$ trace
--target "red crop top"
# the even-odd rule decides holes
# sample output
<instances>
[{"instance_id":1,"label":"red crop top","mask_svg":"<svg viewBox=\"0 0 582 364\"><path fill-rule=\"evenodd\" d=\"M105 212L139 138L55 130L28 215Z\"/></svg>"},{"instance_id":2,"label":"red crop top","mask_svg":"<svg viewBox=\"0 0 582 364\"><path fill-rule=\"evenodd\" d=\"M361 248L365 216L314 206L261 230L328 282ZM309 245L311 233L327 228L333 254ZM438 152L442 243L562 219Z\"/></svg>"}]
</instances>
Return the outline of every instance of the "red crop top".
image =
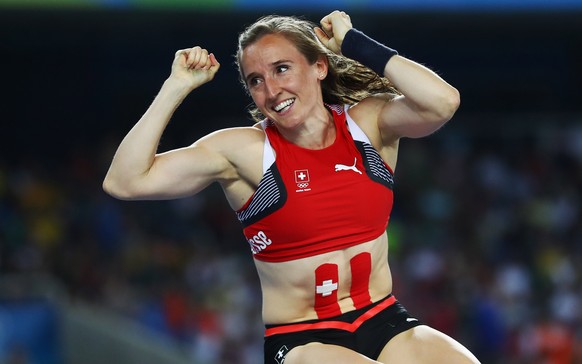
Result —
<instances>
[{"instance_id":1,"label":"red crop top","mask_svg":"<svg viewBox=\"0 0 582 364\"><path fill-rule=\"evenodd\" d=\"M272 122L266 120L262 124L266 134L263 162L264 174L255 193L240 210L236 212L246 238L256 259L269 262L280 262L303 258L345 248L373 240L386 231L393 202L393 173L370 143L365 134L347 114L347 106L332 105L331 109L336 128L336 138L333 144L321 150L309 150L295 145L284 139ZM276 160L272 151L276 150Z\"/></svg>"}]
</instances>

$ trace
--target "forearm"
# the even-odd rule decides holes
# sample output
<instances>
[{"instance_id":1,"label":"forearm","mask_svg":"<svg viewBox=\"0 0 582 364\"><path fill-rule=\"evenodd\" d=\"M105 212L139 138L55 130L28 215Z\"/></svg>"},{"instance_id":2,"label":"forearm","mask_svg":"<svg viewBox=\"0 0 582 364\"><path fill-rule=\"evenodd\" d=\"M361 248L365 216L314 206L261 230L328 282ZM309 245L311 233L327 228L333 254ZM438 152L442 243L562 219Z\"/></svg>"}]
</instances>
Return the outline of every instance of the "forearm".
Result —
<instances>
[{"instance_id":1,"label":"forearm","mask_svg":"<svg viewBox=\"0 0 582 364\"><path fill-rule=\"evenodd\" d=\"M103 183L103 188L109 193L116 195L122 194L141 178L145 176L153 165L161 137L174 112L188 94L190 89L178 81L169 78L164 83L148 109L123 139L118 148Z\"/></svg>"},{"instance_id":2,"label":"forearm","mask_svg":"<svg viewBox=\"0 0 582 364\"><path fill-rule=\"evenodd\" d=\"M431 117L445 121L451 118L458 107L460 102L460 96L458 91L434 72L422 65L401 56L395 55L386 63L384 70L384 76L389 79L402 94L407 98L408 104L414 106L419 113L424 113Z\"/></svg>"},{"instance_id":3,"label":"forearm","mask_svg":"<svg viewBox=\"0 0 582 364\"><path fill-rule=\"evenodd\" d=\"M346 56L355 60L370 68L380 75L389 79L394 85L407 99L407 104L416 111L431 118L440 119L449 119L459 105L459 95L456 89L447 83L435 73L422 65L398 55L397 51L374 40L356 29L350 29L345 35L342 45L342 53Z\"/></svg>"}]
</instances>

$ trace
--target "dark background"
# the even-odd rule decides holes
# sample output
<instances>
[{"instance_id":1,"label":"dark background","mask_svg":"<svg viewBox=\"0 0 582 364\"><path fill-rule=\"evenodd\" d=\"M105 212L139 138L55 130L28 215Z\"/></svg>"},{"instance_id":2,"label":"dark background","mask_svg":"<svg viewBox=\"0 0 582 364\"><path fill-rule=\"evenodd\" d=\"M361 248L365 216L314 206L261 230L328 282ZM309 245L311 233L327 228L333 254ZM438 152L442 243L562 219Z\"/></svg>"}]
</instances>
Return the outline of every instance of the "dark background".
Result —
<instances>
[{"instance_id":1,"label":"dark background","mask_svg":"<svg viewBox=\"0 0 582 364\"><path fill-rule=\"evenodd\" d=\"M175 11L6 11L0 12L0 23L3 90L3 150L52 156L75 144L93 144L107 135L118 136L130 127L145 109L167 75L175 50L199 44L216 53L223 67L211 85L205 86L189 98L175 117L180 120L167 132L180 144L189 143L194 138L219 126L246 123L244 109L249 102L238 82L233 62L237 33L261 14L248 12L226 13ZM514 113L525 113L534 115L576 113L581 111L582 57L582 25L579 12L425 13L366 13L361 11L352 14L355 25L409 57L432 68L461 91L463 105L459 111L466 128L483 128L483 122L493 132L500 118ZM324 13L300 13L310 19L319 20Z\"/></svg>"}]
</instances>

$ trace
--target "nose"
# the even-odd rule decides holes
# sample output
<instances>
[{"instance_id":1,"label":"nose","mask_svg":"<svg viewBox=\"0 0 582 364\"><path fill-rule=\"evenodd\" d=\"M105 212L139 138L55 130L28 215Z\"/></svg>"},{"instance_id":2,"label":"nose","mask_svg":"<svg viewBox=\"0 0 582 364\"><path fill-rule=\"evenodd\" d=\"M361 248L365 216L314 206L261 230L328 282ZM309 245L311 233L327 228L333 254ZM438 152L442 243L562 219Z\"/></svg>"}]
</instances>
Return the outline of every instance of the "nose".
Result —
<instances>
[{"instance_id":1,"label":"nose","mask_svg":"<svg viewBox=\"0 0 582 364\"><path fill-rule=\"evenodd\" d=\"M264 81L265 85L265 90L269 98L277 98L275 97L279 94L280 88L278 84L277 80L271 77L266 77Z\"/></svg>"}]
</instances>

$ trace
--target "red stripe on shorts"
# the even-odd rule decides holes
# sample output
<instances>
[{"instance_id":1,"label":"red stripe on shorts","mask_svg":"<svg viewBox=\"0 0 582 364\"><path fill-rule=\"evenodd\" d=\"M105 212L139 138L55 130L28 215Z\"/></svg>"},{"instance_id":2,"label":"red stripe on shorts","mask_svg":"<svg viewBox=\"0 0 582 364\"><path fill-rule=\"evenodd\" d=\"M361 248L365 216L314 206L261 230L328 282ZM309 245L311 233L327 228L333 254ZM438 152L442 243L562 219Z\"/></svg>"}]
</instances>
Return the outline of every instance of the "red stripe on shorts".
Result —
<instances>
[{"instance_id":1,"label":"red stripe on shorts","mask_svg":"<svg viewBox=\"0 0 582 364\"><path fill-rule=\"evenodd\" d=\"M300 324L302 323L285 325L267 328L265 332L265 337L280 334L292 333L309 330L324 329L336 329L350 332L354 332L365 322L396 302L396 298L394 296L390 296L364 313L351 323L339 321L323 321L312 323L308 323Z\"/></svg>"}]
</instances>

